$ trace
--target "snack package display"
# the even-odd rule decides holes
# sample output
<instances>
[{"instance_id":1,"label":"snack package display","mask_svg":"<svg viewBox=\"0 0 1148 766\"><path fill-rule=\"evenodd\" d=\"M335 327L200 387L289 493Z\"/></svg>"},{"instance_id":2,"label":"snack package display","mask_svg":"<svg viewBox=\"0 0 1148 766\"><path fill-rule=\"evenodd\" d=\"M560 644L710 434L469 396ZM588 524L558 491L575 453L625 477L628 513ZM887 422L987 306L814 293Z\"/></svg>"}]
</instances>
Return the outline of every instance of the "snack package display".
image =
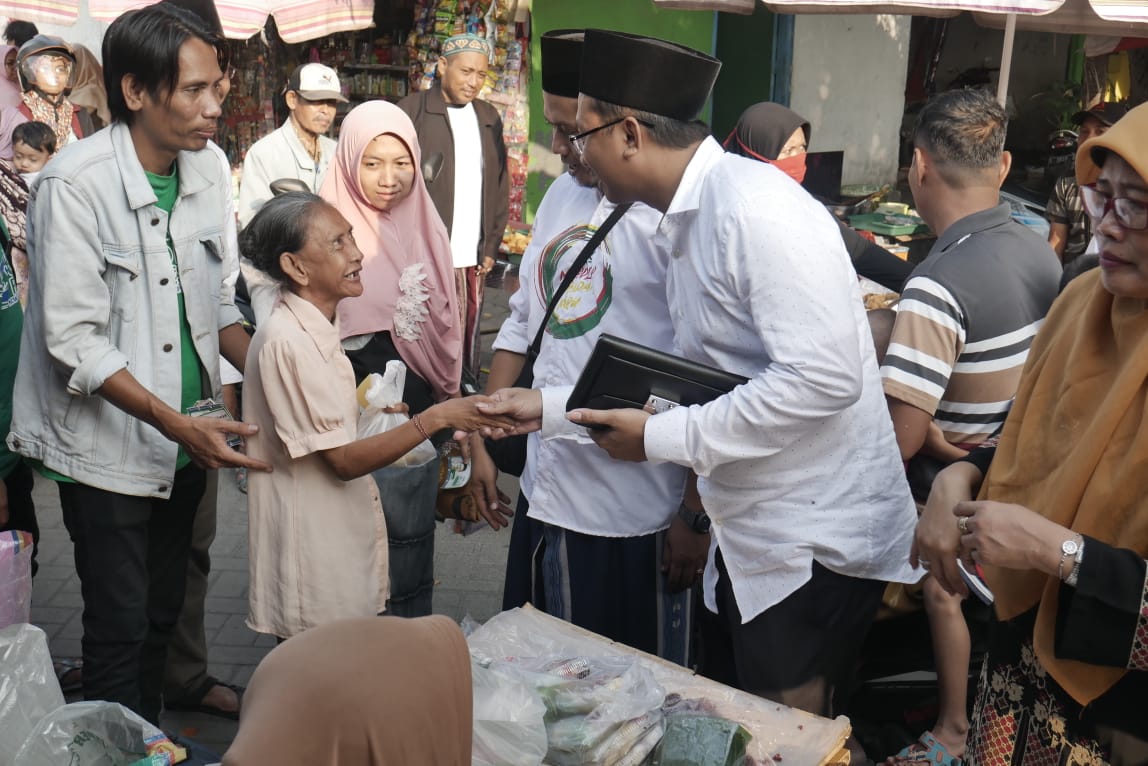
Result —
<instances>
[{"instance_id":1,"label":"snack package display","mask_svg":"<svg viewBox=\"0 0 1148 766\"><path fill-rule=\"evenodd\" d=\"M734 766L783 762L790 766L835 766L848 763L849 753L843 746L851 731L847 718L826 719L781 705L692 674L689 670L586 631L528 606L501 612L479 627L463 624L474 663L520 679L533 688L546 708L547 764L648 764L656 756L666 764L702 763Z\"/></svg>"}]
</instances>

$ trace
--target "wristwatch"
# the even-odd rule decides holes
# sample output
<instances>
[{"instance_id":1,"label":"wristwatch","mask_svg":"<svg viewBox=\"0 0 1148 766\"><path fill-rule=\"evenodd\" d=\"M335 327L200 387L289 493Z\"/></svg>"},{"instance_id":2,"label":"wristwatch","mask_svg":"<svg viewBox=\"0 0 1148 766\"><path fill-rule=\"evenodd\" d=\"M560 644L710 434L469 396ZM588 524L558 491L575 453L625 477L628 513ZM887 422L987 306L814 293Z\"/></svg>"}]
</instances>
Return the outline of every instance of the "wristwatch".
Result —
<instances>
[{"instance_id":1,"label":"wristwatch","mask_svg":"<svg viewBox=\"0 0 1148 766\"><path fill-rule=\"evenodd\" d=\"M1058 566L1058 577L1067 585L1074 588L1077 584L1079 565L1083 558L1084 539L1081 535L1073 535L1075 536L1061 543L1061 557ZM1072 559L1072 567L1066 576L1064 572L1064 565Z\"/></svg>"},{"instance_id":2,"label":"wristwatch","mask_svg":"<svg viewBox=\"0 0 1148 766\"><path fill-rule=\"evenodd\" d=\"M711 526L711 522L707 514L703 511L694 511L690 509L683 503L679 508L678 515L693 531L699 534L704 534L709 532Z\"/></svg>"}]
</instances>

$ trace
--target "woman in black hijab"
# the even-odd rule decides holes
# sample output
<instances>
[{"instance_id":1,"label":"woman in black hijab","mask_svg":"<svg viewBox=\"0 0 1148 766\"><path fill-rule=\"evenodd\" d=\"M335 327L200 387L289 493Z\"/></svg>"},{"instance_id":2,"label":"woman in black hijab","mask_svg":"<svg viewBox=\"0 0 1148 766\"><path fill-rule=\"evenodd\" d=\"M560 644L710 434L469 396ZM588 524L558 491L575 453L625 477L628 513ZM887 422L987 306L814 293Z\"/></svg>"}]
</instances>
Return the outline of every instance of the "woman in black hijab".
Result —
<instances>
[{"instance_id":1,"label":"woman in black hijab","mask_svg":"<svg viewBox=\"0 0 1148 766\"><path fill-rule=\"evenodd\" d=\"M751 106L744 111L734 129L723 143L727 151L774 165L800 183L804 180L806 151L810 133L810 123L789 108L770 102L762 102ZM844 243L858 274L882 285L895 292L901 292L912 270L912 265L862 237L858 233L839 222Z\"/></svg>"}]
</instances>

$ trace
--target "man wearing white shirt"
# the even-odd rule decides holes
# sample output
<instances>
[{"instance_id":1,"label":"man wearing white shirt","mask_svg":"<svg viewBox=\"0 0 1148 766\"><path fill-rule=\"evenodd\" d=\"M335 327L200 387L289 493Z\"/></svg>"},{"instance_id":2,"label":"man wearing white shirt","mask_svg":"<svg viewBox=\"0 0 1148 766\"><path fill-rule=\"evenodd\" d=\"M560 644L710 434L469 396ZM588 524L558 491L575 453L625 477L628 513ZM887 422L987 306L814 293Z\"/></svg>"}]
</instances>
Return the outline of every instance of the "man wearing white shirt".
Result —
<instances>
[{"instance_id":1,"label":"man wearing white shirt","mask_svg":"<svg viewBox=\"0 0 1148 766\"><path fill-rule=\"evenodd\" d=\"M585 40L575 144L612 202L641 201L664 213L655 238L672 253L666 282L677 350L683 357L750 378L749 382L705 405L677 408L654 416L640 410L574 411L567 417L576 424L608 426L590 435L616 459L685 465L698 473L698 492L713 524L714 544L704 580L706 606L727 625L738 684L745 690L820 714L833 714L833 692L847 680L857 652L880 603L885 580L914 581L908 557L916 516L899 458L854 270L829 213L776 168L724 153L703 124L693 121L704 105L721 63L688 48L649 38L588 29ZM538 415L536 398L508 391L500 408L524 418ZM567 415L544 401L541 410L544 431Z\"/></svg>"},{"instance_id":2,"label":"man wearing white shirt","mask_svg":"<svg viewBox=\"0 0 1148 766\"><path fill-rule=\"evenodd\" d=\"M709 532L692 530L678 515L688 471L672 464L656 465L616 462L564 422L567 438L543 439L531 434L508 560L503 608L513 608L529 601L549 613L619 641L683 664L688 658L690 586L698 578L708 549ZM554 129L551 149L563 159L569 171L551 185L536 215L533 240L523 257L519 288L510 301L511 313L496 339L488 391L514 383L556 288L597 229L615 208L596 188L597 178L580 162L568 139L575 120L583 31L554 30L541 37L544 114ZM535 384L560 409L601 333L610 333L669 351L674 338L664 286L669 251L650 244L661 214L640 203L626 212L597 248L566 292L549 323L534 368ZM476 446L475 474L494 477L483 468L485 452Z\"/></svg>"},{"instance_id":3,"label":"man wearing white shirt","mask_svg":"<svg viewBox=\"0 0 1148 766\"><path fill-rule=\"evenodd\" d=\"M478 97L486 81L491 48L487 39L471 34L450 36L443 43L437 68L438 82L430 89L405 96L397 105L410 116L417 132L425 164L437 156L440 164L433 173L424 173L428 191L450 235L463 333L463 375L477 381L479 369L479 331L484 281L496 259L509 214L509 180L502 122L495 107Z\"/></svg>"}]
</instances>

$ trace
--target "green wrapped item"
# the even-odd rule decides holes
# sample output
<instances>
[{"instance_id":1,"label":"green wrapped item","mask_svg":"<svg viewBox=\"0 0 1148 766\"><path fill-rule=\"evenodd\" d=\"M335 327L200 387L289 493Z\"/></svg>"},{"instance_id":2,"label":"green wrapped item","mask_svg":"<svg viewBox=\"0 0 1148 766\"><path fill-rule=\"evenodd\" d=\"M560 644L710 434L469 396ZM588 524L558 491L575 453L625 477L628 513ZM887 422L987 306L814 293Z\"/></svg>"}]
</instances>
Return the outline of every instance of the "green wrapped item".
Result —
<instances>
[{"instance_id":1,"label":"green wrapped item","mask_svg":"<svg viewBox=\"0 0 1148 766\"><path fill-rule=\"evenodd\" d=\"M614 766L644 742L652 730L660 733L663 717L660 710L655 710L607 729L598 725L593 716L573 716L546 723L549 749L545 761L556 766ZM645 752L652 750L652 743Z\"/></svg>"},{"instance_id":2,"label":"green wrapped item","mask_svg":"<svg viewBox=\"0 0 1148 766\"><path fill-rule=\"evenodd\" d=\"M745 763L747 746L751 736L747 730L738 723L721 718L705 716L678 715L667 718L665 732L653 758L652 766L741 766Z\"/></svg>"}]
</instances>

